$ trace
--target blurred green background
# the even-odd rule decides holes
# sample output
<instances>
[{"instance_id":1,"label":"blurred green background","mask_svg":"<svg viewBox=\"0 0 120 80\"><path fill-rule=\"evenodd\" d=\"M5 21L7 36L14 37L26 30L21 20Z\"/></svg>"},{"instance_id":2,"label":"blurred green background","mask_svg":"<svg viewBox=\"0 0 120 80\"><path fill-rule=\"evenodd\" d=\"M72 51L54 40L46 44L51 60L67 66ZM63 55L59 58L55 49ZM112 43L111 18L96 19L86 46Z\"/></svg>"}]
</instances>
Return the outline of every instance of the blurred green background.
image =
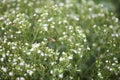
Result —
<instances>
[{"instance_id":1,"label":"blurred green background","mask_svg":"<svg viewBox=\"0 0 120 80\"><path fill-rule=\"evenodd\" d=\"M99 3L104 5L104 7L113 12L115 12L116 16L120 19L120 0L93 0L96 4L100 4ZM76 0L79 2L81 2L81 0Z\"/></svg>"},{"instance_id":2,"label":"blurred green background","mask_svg":"<svg viewBox=\"0 0 120 80\"><path fill-rule=\"evenodd\" d=\"M114 11L119 19L120 19L120 0L93 0L97 3L101 3L102 4L111 11Z\"/></svg>"},{"instance_id":3,"label":"blurred green background","mask_svg":"<svg viewBox=\"0 0 120 80\"><path fill-rule=\"evenodd\" d=\"M97 4L99 4L99 3L104 5L104 7L108 9L110 11L114 12L119 19L120 19L120 0L92 0L93 1ZM82 1L80 0L73 0L75 1L79 2L78 3ZM60 0L64 2L66 1L70 1L68 0ZM87 0L89 1L91 0L89 0Z\"/></svg>"}]
</instances>

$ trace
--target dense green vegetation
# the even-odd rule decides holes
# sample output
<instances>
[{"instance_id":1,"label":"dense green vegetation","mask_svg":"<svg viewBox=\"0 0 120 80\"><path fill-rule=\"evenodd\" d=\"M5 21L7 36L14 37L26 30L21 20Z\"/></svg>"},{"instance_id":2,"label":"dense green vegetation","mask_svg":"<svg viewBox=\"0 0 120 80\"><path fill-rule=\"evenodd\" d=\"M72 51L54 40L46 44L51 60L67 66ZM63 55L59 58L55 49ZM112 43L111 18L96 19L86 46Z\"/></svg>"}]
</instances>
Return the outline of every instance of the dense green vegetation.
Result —
<instances>
[{"instance_id":1,"label":"dense green vegetation","mask_svg":"<svg viewBox=\"0 0 120 80\"><path fill-rule=\"evenodd\" d=\"M91 0L33 0L2 0L0 3L0 61L0 80L119 80L120 78L120 24L119 20L114 13L109 11L103 4L97 4Z\"/></svg>"},{"instance_id":2,"label":"dense green vegetation","mask_svg":"<svg viewBox=\"0 0 120 80\"><path fill-rule=\"evenodd\" d=\"M109 11L111 11L115 12L118 18L120 18L120 0L115 0L117 1L113 0L94 0L96 4L97 2L99 5L99 3L103 4L106 8L108 8Z\"/></svg>"}]
</instances>

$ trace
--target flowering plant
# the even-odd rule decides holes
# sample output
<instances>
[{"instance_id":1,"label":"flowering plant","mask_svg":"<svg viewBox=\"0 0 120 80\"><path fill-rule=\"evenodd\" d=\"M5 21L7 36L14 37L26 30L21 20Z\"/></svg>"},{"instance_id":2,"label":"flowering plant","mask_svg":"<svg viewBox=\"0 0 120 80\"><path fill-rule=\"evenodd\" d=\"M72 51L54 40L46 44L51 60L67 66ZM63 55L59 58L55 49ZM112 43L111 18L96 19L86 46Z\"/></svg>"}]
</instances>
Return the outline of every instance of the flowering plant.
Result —
<instances>
[{"instance_id":1,"label":"flowering plant","mask_svg":"<svg viewBox=\"0 0 120 80\"><path fill-rule=\"evenodd\" d=\"M61 0L56 1L52 0L47 0L43 1L39 0L33 1L35 0L24 0L26 1L18 0L3 0L0 4L1 5L0 10L0 75L0 79L19 80L77 80L99 80L103 79L105 80L119 79L120 71L120 66L119 62L120 58L119 56L120 44L119 39L120 41L120 32L119 34L120 24L118 18L115 17L114 13L110 12L101 4L97 5L92 1L83 0L79 3L75 0L74 1L70 0L61 1Z\"/></svg>"}]
</instances>

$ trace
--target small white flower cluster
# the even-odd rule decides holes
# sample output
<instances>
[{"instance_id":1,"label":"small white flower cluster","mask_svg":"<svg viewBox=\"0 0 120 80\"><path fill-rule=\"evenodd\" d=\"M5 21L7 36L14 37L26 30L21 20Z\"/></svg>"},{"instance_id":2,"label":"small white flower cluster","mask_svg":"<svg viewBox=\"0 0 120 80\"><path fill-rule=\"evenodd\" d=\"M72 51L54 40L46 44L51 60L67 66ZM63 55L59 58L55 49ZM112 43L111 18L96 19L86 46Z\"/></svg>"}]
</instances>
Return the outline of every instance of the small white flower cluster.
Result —
<instances>
[{"instance_id":1,"label":"small white flower cluster","mask_svg":"<svg viewBox=\"0 0 120 80\"><path fill-rule=\"evenodd\" d=\"M80 78L79 74L83 74L84 72L83 68L85 69L89 68L86 65L88 59L91 58L89 55L93 55L97 57L96 58L95 69L93 63L91 67L96 71L97 75L93 74L94 75L101 79L104 79L105 75L110 76L108 73L104 74L103 71L109 72L118 76L120 72L119 61L118 57L116 56L120 49L119 44L120 35L119 30L120 28L119 23L119 19L115 17L113 13L108 13L107 9L104 9L103 5L95 5L93 1L81 0L81 3L75 3L79 0L72 1L74 0L65 0L64 2L52 0L23 0L25 1L19 0L2 0L0 4L2 4L2 7L0 7L0 64L0 69L1 79L9 79L24 80L35 79L35 80L39 79L43 80L48 78L53 80L62 79L69 79L71 80ZM81 75L82 78L85 75Z\"/></svg>"}]
</instances>

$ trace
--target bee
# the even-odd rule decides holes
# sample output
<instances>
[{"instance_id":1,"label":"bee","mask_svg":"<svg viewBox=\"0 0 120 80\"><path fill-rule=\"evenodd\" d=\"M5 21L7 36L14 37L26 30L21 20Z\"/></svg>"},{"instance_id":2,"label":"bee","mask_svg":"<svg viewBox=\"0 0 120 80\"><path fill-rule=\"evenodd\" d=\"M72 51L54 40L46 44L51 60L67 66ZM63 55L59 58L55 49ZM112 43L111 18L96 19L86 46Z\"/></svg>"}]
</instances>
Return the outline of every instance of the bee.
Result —
<instances>
[{"instance_id":1,"label":"bee","mask_svg":"<svg viewBox=\"0 0 120 80\"><path fill-rule=\"evenodd\" d=\"M49 42L53 43L57 41L53 38L49 38Z\"/></svg>"}]
</instances>

